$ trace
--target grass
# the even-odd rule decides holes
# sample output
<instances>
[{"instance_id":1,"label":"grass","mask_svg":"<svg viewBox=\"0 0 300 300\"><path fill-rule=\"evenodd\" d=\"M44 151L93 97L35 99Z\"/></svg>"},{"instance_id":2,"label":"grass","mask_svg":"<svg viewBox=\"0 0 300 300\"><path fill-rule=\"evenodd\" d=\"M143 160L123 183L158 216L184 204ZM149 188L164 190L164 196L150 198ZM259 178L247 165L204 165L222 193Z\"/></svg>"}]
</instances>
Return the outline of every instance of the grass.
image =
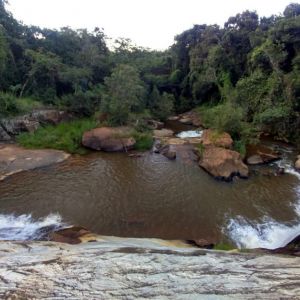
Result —
<instances>
[{"instance_id":1,"label":"grass","mask_svg":"<svg viewBox=\"0 0 300 300\"><path fill-rule=\"evenodd\" d=\"M17 142L21 145L27 148L33 148L37 149L48 148L66 151L72 154L84 154L88 152L88 150L82 147L81 144L82 136L84 132L92 129L97 126L97 122L92 119L80 119L70 122L66 123L62 123L56 126L51 126L41 127L34 133L26 133L20 134L17 138Z\"/></svg>"},{"instance_id":2,"label":"grass","mask_svg":"<svg viewBox=\"0 0 300 300\"><path fill-rule=\"evenodd\" d=\"M236 248L232 246L232 245L224 243L218 243L220 244L216 244L213 249L215 250L230 251L235 249Z\"/></svg>"},{"instance_id":3,"label":"grass","mask_svg":"<svg viewBox=\"0 0 300 300\"><path fill-rule=\"evenodd\" d=\"M153 145L153 137L151 132L146 132L142 133L138 132L134 132L133 135L133 136L135 139L136 140L135 149L141 151L145 151L151 149Z\"/></svg>"},{"instance_id":4,"label":"grass","mask_svg":"<svg viewBox=\"0 0 300 300\"><path fill-rule=\"evenodd\" d=\"M35 109L39 109L43 107L43 104L30 98L18 98L12 94L8 93L0 92L0 116L3 117L7 117L19 115L31 112Z\"/></svg>"}]
</instances>

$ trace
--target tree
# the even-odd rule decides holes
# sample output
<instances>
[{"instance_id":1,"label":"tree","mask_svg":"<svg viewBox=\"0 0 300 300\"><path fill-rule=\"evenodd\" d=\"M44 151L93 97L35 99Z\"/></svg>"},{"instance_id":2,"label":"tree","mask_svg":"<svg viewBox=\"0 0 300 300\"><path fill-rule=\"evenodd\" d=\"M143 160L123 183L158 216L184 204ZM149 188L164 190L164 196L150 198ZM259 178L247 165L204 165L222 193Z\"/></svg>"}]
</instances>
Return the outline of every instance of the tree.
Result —
<instances>
[{"instance_id":1,"label":"tree","mask_svg":"<svg viewBox=\"0 0 300 300\"><path fill-rule=\"evenodd\" d=\"M102 103L102 111L108 114L111 122L117 125L123 125L127 123L129 119L130 113L135 112L141 111L144 106L144 102L145 88L137 70L131 66L125 65L118 65L113 71L110 77L105 78L105 85L107 90Z\"/></svg>"},{"instance_id":2,"label":"tree","mask_svg":"<svg viewBox=\"0 0 300 300\"><path fill-rule=\"evenodd\" d=\"M288 5L285 9L283 15L288 18L293 17L299 16L300 14L300 4L298 3L292 3Z\"/></svg>"}]
</instances>

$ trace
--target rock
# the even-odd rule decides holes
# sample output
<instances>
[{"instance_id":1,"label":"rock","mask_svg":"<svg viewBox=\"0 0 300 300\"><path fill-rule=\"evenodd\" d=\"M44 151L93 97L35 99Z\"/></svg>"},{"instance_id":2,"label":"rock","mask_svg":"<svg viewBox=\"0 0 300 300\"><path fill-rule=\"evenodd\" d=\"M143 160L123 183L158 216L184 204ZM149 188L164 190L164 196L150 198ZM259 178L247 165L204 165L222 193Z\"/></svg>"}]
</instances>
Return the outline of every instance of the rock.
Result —
<instances>
[{"instance_id":1,"label":"rock","mask_svg":"<svg viewBox=\"0 0 300 300\"><path fill-rule=\"evenodd\" d=\"M264 162L261 156L259 155L253 155L247 158L247 164L250 165L254 165L263 164Z\"/></svg>"},{"instance_id":2,"label":"rock","mask_svg":"<svg viewBox=\"0 0 300 300\"><path fill-rule=\"evenodd\" d=\"M23 116L21 116L9 119L3 119L0 121L2 126L7 133L12 136L18 135L19 134L23 132L33 132L38 129L39 125L40 126L39 122L35 119L27 115Z\"/></svg>"},{"instance_id":3,"label":"rock","mask_svg":"<svg viewBox=\"0 0 300 300\"><path fill-rule=\"evenodd\" d=\"M222 299L243 300L258 299L274 300L285 299L299 299L300 289L300 258L279 255L248 253L232 253L194 248L189 245L176 246L167 241L152 239L131 239L109 238L103 237L99 242L72 245L50 242L0 242L0 299L7 299Z\"/></svg>"},{"instance_id":4,"label":"rock","mask_svg":"<svg viewBox=\"0 0 300 300\"><path fill-rule=\"evenodd\" d=\"M52 241L61 243L74 244L78 244L82 242L82 238L88 235L90 236L92 233L85 228L81 227L77 227L75 226L73 227L72 227L60 230L50 233L49 239Z\"/></svg>"},{"instance_id":5,"label":"rock","mask_svg":"<svg viewBox=\"0 0 300 300\"><path fill-rule=\"evenodd\" d=\"M0 124L0 141L7 141L11 140L10 134L9 136L8 133L4 130L2 126Z\"/></svg>"},{"instance_id":6,"label":"rock","mask_svg":"<svg viewBox=\"0 0 300 300\"><path fill-rule=\"evenodd\" d=\"M248 168L243 162L241 156L238 152L218 147L213 146L209 146L204 149L199 161L199 165L203 168L214 177L226 180L230 180L233 176L237 175L243 178L247 178L249 174Z\"/></svg>"},{"instance_id":7,"label":"rock","mask_svg":"<svg viewBox=\"0 0 300 300\"><path fill-rule=\"evenodd\" d=\"M190 111L180 115L179 122L180 122L187 125L192 125L196 127L202 127L203 125L200 117L198 113L194 111Z\"/></svg>"},{"instance_id":8,"label":"rock","mask_svg":"<svg viewBox=\"0 0 300 300\"><path fill-rule=\"evenodd\" d=\"M202 144L205 146L213 146L211 145L218 147L228 148L228 149L232 148L233 142L233 141L231 137L228 133L224 132L225 133L218 133L217 131L210 129L206 129L208 130L204 130L202 136Z\"/></svg>"},{"instance_id":9,"label":"rock","mask_svg":"<svg viewBox=\"0 0 300 300\"><path fill-rule=\"evenodd\" d=\"M300 170L300 158L298 155L297 159L298 158L295 164L295 168L298 170Z\"/></svg>"},{"instance_id":10,"label":"rock","mask_svg":"<svg viewBox=\"0 0 300 300\"><path fill-rule=\"evenodd\" d=\"M179 122L186 125L193 125L193 122L191 118L185 117L180 119L179 118Z\"/></svg>"},{"instance_id":11,"label":"rock","mask_svg":"<svg viewBox=\"0 0 300 300\"><path fill-rule=\"evenodd\" d=\"M200 248L209 249L213 249L216 244L216 242L211 240L203 239L199 239L195 240L191 240L189 242L193 244L194 244Z\"/></svg>"},{"instance_id":12,"label":"rock","mask_svg":"<svg viewBox=\"0 0 300 300\"><path fill-rule=\"evenodd\" d=\"M266 164L277 160L280 159L280 153L266 146L260 144L258 145L251 145L247 146L247 156L246 154L247 159L247 163L251 165Z\"/></svg>"},{"instance_id":13,"label":"rock","mask_svg":"<svg viewBox=\"0 0 300 300\"><path fill-rule=\"evenodd\" d=\"M172 116L168 118L168 121L177 121L181 118L178 116Z\"/></svg>"},{"instance_id":14,"label":"rock","mask_svg":"<svg viewBox=\"0 0 300 300\"><path fill-rule=\"evenodd\" d=\"M133 149L136 142L134 138L130 136L131 132L130 133L130 128L126 127L108 128L110 127L102 127L100 128L93 129L84 133L82 140L82 144L86 147L95 150L99 151L114 152L120 152L129 150Z\"/></svg>"},{"instance_id":15,"label":"rock","mask_svg":"<svg viewBox=\"0 0 300 300\"><path fill-rule=\"evenodd\" d=\"M172 130L168 129L163 129L159 130L154 130L153 133L155 138L158 138L171 137L175 134L174 133Z\"/></svg>"},{"instance_id":16,"label":"rock","mask_svg":"<svg viewBox=\"0 0 300 300\"><path fill-rule=\"evenodd\" d=\"M72 119L73 119L72 115L64 111L60 111L52 109L46 109L44 110L39 110L34 112L30 115L33 119L37 120L40 124L45 125L49 125L47 124L53 125L57 125L62 122L66 122L71 120Z\"/></svg>"},{"instance_id":17,"label":"rock","mask_svg":"<svg viewBox=\"0 0 300 300\"><path fill-rule=\"evenodd\" d=\"M170 160L175 160L176 158L176 151L169 145L164 146L161 150L160 148L160 153L166 157Z\"/></svg>"},{"instance_id":18,"label":"rock","mask_svg":"<svg viewBox=\"0 0 300 300\"><path fill-rule=\"evenodd\" d=\"M25 149L16 145L10 144L6 145L2 145L0 149L0 181L11 175L24 171L47 166L57 163L61 162L67 159L71 155L62 151L56 150L33 150Z\"/></svg>"},{"instance_id":19,"label":"rock","mask_svg":"<svg viewBox=\"0 0 300 300\"><path fill-rule=\"evenodd\" d=\"M164 125L164 124L165 123L154 120L148 120L147 123L152 129L157 130L163 129Z\"/></svg>"},{"instance_id":20,"label":"rock","mask_svg":"<svg viewBox=\"0 0 300 300\"><path fill-rule=\"evenodd\" d=\"M41 125L56 125L62 122L70 121L73 118L72 115L66 112L52 109L46 109L42 110L38 110L33 112L33 113L15 117L11 118L1 119L0 122L0 141L6 141L11 139L11 137L15 136L23 132L33 132L37 130Z\"/></svg>"}]
</instances>

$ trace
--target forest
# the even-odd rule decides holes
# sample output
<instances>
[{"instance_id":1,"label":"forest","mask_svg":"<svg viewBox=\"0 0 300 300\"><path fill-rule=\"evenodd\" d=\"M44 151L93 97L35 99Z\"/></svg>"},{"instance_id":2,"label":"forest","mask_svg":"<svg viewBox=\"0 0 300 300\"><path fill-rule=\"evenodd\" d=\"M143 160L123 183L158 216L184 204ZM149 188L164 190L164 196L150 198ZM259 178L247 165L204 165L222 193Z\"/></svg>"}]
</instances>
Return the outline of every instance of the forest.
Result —
<instances>
[{"instance_id":1,"label":"forest","mask_svg":"<svg viewBox=\"0 0 300 300\"><path fill-rule=\"evenodd\" d=\"M138 124L143 128L143 119L152 118L163 121L173 114L195 109L201 114L206 126L230 133L236 143L238 150L255 141L261 132L300 144L300 4L292 3L286 7L283 14L260 18L255 11L246 11L229 18L223 27L204 24L196 25L174 37L174 44L164 51L156 51L136 46L129 39L121 38L115 41L112 48L108 46L108 38L100 27L93 30L64 28L57 30L25 25L15 19L8 9L7 0L0 0L0 117L7 117L24 113L40 107L57 107L71 112L80 118L91 118L103 114L110 125Z\"/></svg>"}]
</instances>

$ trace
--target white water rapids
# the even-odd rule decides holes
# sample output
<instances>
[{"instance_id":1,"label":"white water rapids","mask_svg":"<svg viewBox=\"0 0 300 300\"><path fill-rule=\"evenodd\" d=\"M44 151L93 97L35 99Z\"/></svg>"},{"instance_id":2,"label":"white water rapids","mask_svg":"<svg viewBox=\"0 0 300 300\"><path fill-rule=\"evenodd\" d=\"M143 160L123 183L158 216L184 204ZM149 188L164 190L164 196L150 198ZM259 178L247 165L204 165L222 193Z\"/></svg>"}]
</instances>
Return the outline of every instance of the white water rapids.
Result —
<instances>
[{"instance_id":1,"label":"white water rapids","mask_svg":"<svg viewBox=\"0 0 300 300\"><path fill-rule=\"evenodd\" d=\"M232 240L241 248L246 248L250 249L257 248L262 248L275 249L284 246L300 234L300 173L295 170L291 162L285 158L284 158L276 163L278 166L284 168L286 173L296 176L299 180L299 184L295 191L298 196L298 201L294 207L296 213L298 217L297 221L289 226L285 224L281 224L270 218L266 217L262 223L258 224L254 224L241 217L235 219L231 219L226 230Z\"/></svg>"}]
</instances>

